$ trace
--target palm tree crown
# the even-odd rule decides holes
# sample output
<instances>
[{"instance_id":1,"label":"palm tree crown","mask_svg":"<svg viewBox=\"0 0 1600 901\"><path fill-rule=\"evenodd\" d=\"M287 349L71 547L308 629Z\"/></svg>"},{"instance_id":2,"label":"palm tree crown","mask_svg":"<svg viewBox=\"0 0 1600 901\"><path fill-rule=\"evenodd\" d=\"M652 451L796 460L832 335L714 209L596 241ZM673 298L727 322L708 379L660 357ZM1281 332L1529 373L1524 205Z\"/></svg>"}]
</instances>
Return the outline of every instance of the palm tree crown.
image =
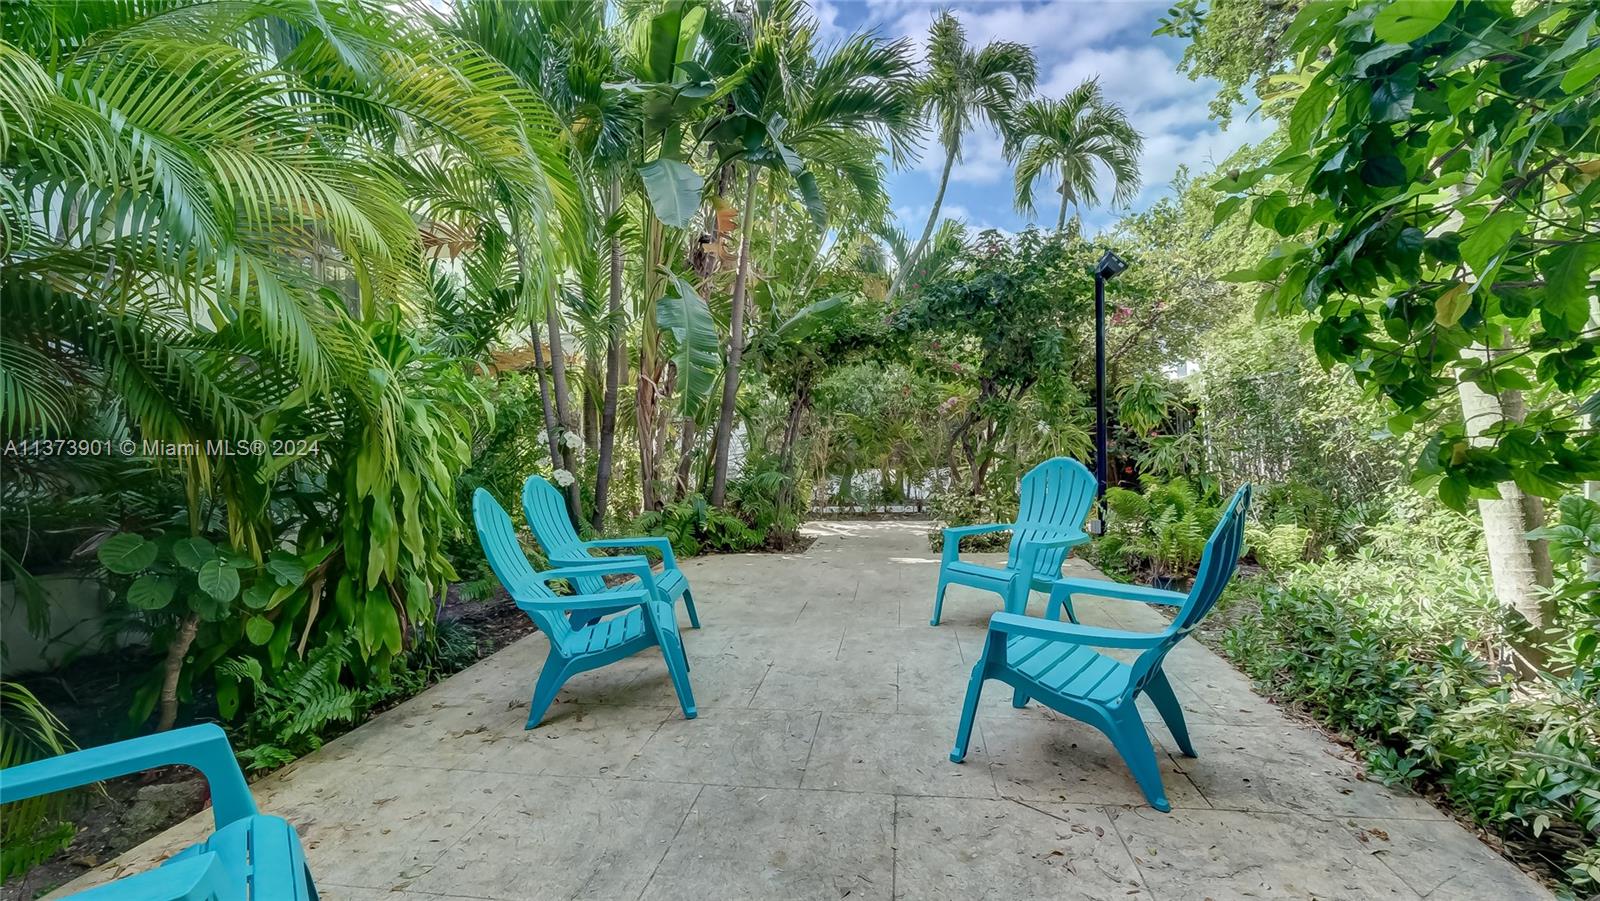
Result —
<instances>
[{"instance_id":1,"label":"palm tree crown","mask_svg":"<svg viewBox=\"0 0 1600 901\"><path fill-rule=\"evenodd\" d=\"M1027 102L1020 108L1007 150L1015 166L1015 194L1017 210L1028 214L1034 211L1034 185L1042 177L1055 176L1061 198L1057 229L1065 227L1067 205L1079 206L1099 203L1098 169L1103 166L1113 178L1113 202L1129 203L1141 188L1137 160L1142 147L1142 137L1119 106L1106 99L1096 79L1085 80L1060 100L1043 99Z\"/></svg>"},{"instance_id":2,"label":"palm tree crown","mask_svg":"<svg viewBox=\"0 0 1600 901\"><path fill-rule=\"evenodd\" d=\"M962 136L979 120L985 121L1009 139L1015 111L1021 99L1034 89L1037 79L1037 63L1032 50L1024 44L998 40L975 50L968 42L964 27L949 11L940 13L929 30L928 69L918 88L918 99L926 120L933 124L946 155L939 186L922 235L909 257L913 262L922 255L935 229L953 165L960 157ZM890 289L890 297L897 293L910 267L903 267Z\"/></svg>"}]
</instances>

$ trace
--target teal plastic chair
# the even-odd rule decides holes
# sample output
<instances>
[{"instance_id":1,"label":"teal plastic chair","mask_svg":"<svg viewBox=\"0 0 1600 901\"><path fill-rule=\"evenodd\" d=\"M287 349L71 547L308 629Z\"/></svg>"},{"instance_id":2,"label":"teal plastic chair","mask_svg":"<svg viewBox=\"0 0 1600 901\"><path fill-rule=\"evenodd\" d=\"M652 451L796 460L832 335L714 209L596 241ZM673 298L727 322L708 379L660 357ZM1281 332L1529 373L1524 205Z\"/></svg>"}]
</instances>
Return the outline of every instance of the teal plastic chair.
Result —
<instances>
[{"instance_id":1,"label":"teal plastic chair","mask_svg":"<svg viewBox=\"0 0 1600 901\"><path fill-rule=\"evenodd\" d=\"M648 569L648 558L642 555L623 557L594 557L591 550L622 548L653 548L663 556L663 571L654 577L662 588L676 598L681 597L693 629L701 627L687 579L679 568L669 540L659 536L635 536L582 541L568 518L565 502L557 488L536 474L525 479L522 495L523 510L530 528L554 567L587 566L597 561L623 559L644 562ZM573 612L572 626L581 626L614 610ZM581 593L600 593L605 587L602 580L585 577L576 585Z\"/></svg>"},{"instance_id":2,"label":"teal plastic chair","mask_svg":"<svg viewBox=\"0 0 1600 901\"><path fill-rule=\"evenodd\" d=\"M481 488L474 493L473 513L480 543L492 570L516 603L548 637L550 649L533 692L526 729L538 726L562 686L577 674L605 666L651 647L659 646L685 717L692 720L697 714L688 677L689 665L677 628L671 595L657 582L647 563L638 558L604 558L585 565L535 572L519 544L511 518L489 492ZM622 588L558 597L548 583L564 580L573 584L600 583L609 574L631 574L639 580ZM583 626L573 626L565 614L586 620ZM591 621L586 617L597 614L605 617Z\"/></svg>"},{"instance_id":3,"label":"teal plastic chair","mask_svg":"<svg viewBox=\"0 0 1600 901\"><path fill-rule=\"evenodd\" d=\"M1123 758L1150 804L1163 812L1170 811L1154 749L1135 703L1140 693L1149 695L1184 756L1195 757L1180 705L1162 667L1165 656L1212 610L1235 571L1243 543L1244 523L1252 489L1246 484L1235 494L1206 545L1193 587L1187 594L1091 579L1062 579L1052 588L1048 619L999 612L991 618L986 643L970 679L951 760L958 763L965 757L984 680L994 679L1014 688L1013 706L1023 708L1031 697L1063 714L1092 725L1107 735ZM1139 633L1056 621L1057 611L1064 609L1071 615L1071 597L1076 593L1179 607L1172 624L1159 633ZM1097 651L1096 647L1142 650L1140 656L1129 665Z\"/></svg>"},{"instance_id":4,"label":"teal plastic chair","mask_svg":"<svg viewBox=\"0 0 1600 901\"><path fill-rule=\"evenodd\" d=\"M1032 469L1022 478L1017 522L945 528L940 572L930 625L939 625L946 589L951 583L999 593L1006 613L1024 614L1032 590L1048 591L1058 577L1068 549L1089 540L1082 527L1096 496L1096 479L1080 462L1059 456L1045 461ZM959 542L964 537L1002 531L1012 531L1005 567L999 568L959 560Z\"/></svg>"},{"instance_id":5,"label":"teal plastic chair","mask_svg":"<svg viewBox=\"0 0 1600 901\"><path fill-rule=\"evenodd\" d=\"M209 785L215 829L211 837L172 856L159 867L69 896L80 901L155 901L160 898L198 901L314 901L318 896L294 827L280 817L259 814L223 729L208 723L106 745L0 770L0 805L165 766L184 765L198 769Z\"/></svg>"}]
</instances>

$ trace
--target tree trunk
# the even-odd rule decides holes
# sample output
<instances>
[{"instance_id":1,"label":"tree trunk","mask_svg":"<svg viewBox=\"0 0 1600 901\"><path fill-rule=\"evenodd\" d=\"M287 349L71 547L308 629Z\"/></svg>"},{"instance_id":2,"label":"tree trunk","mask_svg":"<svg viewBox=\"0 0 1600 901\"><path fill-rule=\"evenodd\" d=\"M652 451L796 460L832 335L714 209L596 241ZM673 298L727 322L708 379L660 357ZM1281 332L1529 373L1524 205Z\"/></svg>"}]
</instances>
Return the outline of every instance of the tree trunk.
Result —
<instances>
[{"instance_id":1,"label":"tree trunk","mask_svg":"<svg viewBox=\"0 0 1600 901\"><path fill-rule=\"evenodd\" d=\"M1061 199L1056 230L1058 237L1064 234L1066 222L1066 215L1068 204L1068 194L1064 181L1060 189Z\"/></svg>"},{"instance_id":2,"label":"tree trunk","mask_svg":"<svg viewBox=\"0 0 1600 901\"><path fill-rule=\"evenodd\" d=\"M551 361L551 378L557 416L562 432L573 431L574 420L566 372L566 362L562 343L559 314L555 298L551 296L546 306L546 322L549 340ZM581 491L577 481L580 470L576 453L563 439L560 443L562 467L573 476L573 482L565 488L569 515L575 527L583 522Z\"/></svg>"},{"instance_id":3,"label":"tree trunk","mask_svg":"<svg viewBox=\"0 0 1600 901\"><path fill-rule=\"evenodd\" d=\"M547 381L539 328L536 321L530 321L530 333L532 341L535 364L546 434L547 444L553 467L559 465L562 459L559 438L559 428Z\"/></svg>"},{"instance_id":4,"label":"tree trunk","mask_svg":"<svg viewBox=\"0 0 1600 901\"><path fill-rule=\"evenodd\" d=\"M155 731L168 731L175 725L178 711L178 689L183 666L188 652L196 636L199 620L198 615L191 613L182 620L167 650L161 690L159 696L159 718Z\"/></svg>"},{"instance_id":5,"label":"tree trunk","mask_svg":"<svg viewBox=\"0 0 1600 901\"><path fill-rule=\"evenodd\" d=\"M890 301L896 297L905 278L920 259L934 231L942 205L955 159L959 140L958 137L947 146L947 154L940 181L924 231L917 244L897 272L894 280L891 284L885 299Z\"/></svg>"},{"instance_id":6,"label":"tree trunk","mask_svg":"<svg viewBox=\"0 0 1600 901\"><path fill-rule=\"evenodd\" d=\"M603 364L599 355L591 353L586 348L584 364L585 374L581 408L581 419L584 444L587 452L597 451L599 444L599 423L601 415L601 388L604 382L602 371Z\"/></svg>"},{"instance_id":7,"label":"tree trunk","mask_svg":"<svg viewBox=\"0 0 1600 901\"><path fill-rule=\"evenodd\" d=\"M804 415L811 405L811 386L809 380L803 380L797 387L791 402L780 448L780 471L786 479L779 488L777 508L780 512L786 509L791 500L798 478L794 470L794 449L797 443Z\"/></svg>"},{"instance_id":8,"label":"tree trunk","mask_svg":"<svg viewBox=\"0 0 1600 901\"><path fill-rule=\"evenodd\" d=\"M642 503L645 510L659 509L661 505L657 491L658 461L656 436L658 431L660 386L666 372L659 355L659 332L655 319L656 306L660 295L662 279L658 271L662 253L663 227L652 213L647 219L644 264L644 288L640 312L641 337L639 367L636 386L635 411L637 441L639 454Z\"/></svg>"},{"instance_id":9,"label":"tree trunk","mask_svg":"<svg viewBox=\"0 0 1600 901\"><path fill-rule=\"evenodd\" d=\"M684 418L681 422L681 430L680 457L676 471L675 488L675 500L682 500L690 494L690 479L694 447L698 431L696 424L692 419Z\"/></svg>"},{"instance_id":10,"label":"tree trunk","mask_svg":"<svg viewBox=\"0 0 1600 901\"><path fill-rule=\"evenodd\" d=\"M1553 569L1546 542L1526 539L1526 533L1543 525L1544 520L1542 500L1526 494L1512 481L1498 484L1499 498L1478 500L1495 594L1501 605L1514 609L1538 631L1550 626L1553 613L1552 604L1541 593L1553 583ZM1461 381L1458 387L1466 432L1471 443L1481 446L1493 443L1493 437L1486 434L1497 422L1522 420L1526 411L1520 391L1506 390L1496 394L1487 393L1470 381ZM1486 362L1491 362L1495 352L1476 344L1467 353Z\"/></svg>"},{"instance_id":11,"label":"tree trunk","mask_svg":"<svg viewBox=\"0 0 1600 901\"><path fill-rule=\"evenodd\" d=\"M603 532L613 466L619 386L625 369L624 333L622 324L623 254L620 238L614 233L609 241L610 275L608 306L609 320L605 388L600 427L600 441L596 480L594 507L591 518L591 526L597 534ZM613 178L610 188L609 216L615 216L621 205L621 182Z\"/></svg>"},{"instance_id":12,"label":"tree trunk","mask_svg":"<svg viewBox=\"0 0 1600 901\"><path fill-rule=\"evenodd\" d=\"M715 506L724 505L732 429L744 342L744 323L753 227L754 200L759 174L757 167L748 166L743 207L741 211L741 242L730 313L730 335L721 406L714 439L716 446L711 502Z\"/></svg>"}]
</instances>

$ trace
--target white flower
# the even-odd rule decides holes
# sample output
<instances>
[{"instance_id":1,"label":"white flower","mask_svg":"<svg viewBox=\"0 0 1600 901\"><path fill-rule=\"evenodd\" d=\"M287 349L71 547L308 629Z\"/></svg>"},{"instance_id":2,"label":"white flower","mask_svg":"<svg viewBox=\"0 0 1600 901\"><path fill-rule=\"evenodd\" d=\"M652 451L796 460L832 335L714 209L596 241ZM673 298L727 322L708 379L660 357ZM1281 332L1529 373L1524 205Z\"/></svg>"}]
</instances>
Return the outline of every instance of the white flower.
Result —
<instances>
[{"instance_id":1,"label":"white flower","mask_svg":"<svg viewBox=\"0 0 1600 901\"><path fill-rule=\"evenodd\" d=\"M581 437L578 433L571 431L565 431L561 437L561 442L567 447L575 450L581 448L583 442Z\"/></svg>"},{"instance_id":2,"label":"white flower","mask_svg":"<svg viewBox=\"0 0 1600 901\"><path fill-rule=\"evenodd\" d=\"M557 484L564 488L573 485L576 481L574 475L570 472L564 469L558 468L553 472L553 477Z\"/></svg>"}]
</instances>

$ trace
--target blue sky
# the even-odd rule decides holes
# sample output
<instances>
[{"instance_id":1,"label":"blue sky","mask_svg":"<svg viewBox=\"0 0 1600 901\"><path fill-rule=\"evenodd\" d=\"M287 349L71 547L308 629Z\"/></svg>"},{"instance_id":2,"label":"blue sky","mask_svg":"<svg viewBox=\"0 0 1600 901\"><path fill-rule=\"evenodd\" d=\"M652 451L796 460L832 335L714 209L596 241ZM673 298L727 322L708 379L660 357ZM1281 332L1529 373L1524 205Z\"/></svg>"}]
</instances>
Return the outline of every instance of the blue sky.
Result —
<instances>
[{"instance_id":1,"label":"blue sky","mask_svg":"<svg viewBox=\"0 0 1600 901\"><path fill-rule=\"evenodd\" d=\"M1170 3L1139 0L998 0L935 3L924 0L811 0L825 40L836 40L854 29L872 29L887 38L909 37L921 52L929 23L940 9L951 8L964 23L971 43L978 45L1000 38L1032 45L1039 60L1039 94L1058 98L1085 78L1098 76L1108 97L1123 106L1146 139L1141 165L1143 190L1131 207L1139 210L1169 192L1169 184L1181 163L1199 171L1228 156L1236 147L1264 139L1272 128L1242 109L1226 132L1208 118L1208 107L1218 88L1210 79L1195 81L1176 70L1185 45L1180 39L1151 36ZM972 227L1022 230L1031 220L1014 210L1011 167L1003 158L999 136L985 129L967 135L942 207L942 217L963 219ZM891 174L889 186L897 217L913 238L920 233L936 192L942 153L936 145L925 148L920 162ZM1054 225L1053 186L1040 184L1035 195L1043 198L1038 215L1048 228ZM1093 233L1113 221L1120 212L1102 208L1085 214L1087 229Z\"/></svg>"}]
</instances>

